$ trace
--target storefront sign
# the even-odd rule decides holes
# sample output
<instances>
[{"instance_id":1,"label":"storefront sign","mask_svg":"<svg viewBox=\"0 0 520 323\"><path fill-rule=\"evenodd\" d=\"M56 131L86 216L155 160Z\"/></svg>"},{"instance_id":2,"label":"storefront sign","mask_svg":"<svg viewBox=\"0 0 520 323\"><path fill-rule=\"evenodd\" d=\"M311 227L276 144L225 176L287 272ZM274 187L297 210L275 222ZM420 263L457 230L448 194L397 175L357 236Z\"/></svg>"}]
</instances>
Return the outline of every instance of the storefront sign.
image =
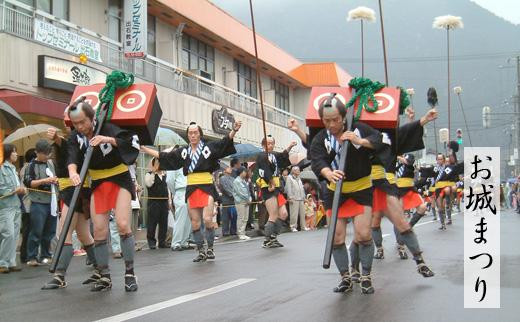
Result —
<instances>
[{"instance_id":1,"label":"storefront sign","mask_svg":"<svg viewBox=\"0 0 520 323\"><path fill-rule=\"evenodd\" d=\"M146 56L147 48L147 0L125 0L124 3L124 54L126 58L143 58Z\"/></svg>"},{"instance_id":2,"label":"storefront sign","mask_svg":"<svg viewBox=\"0 0 520 323\"><path fill-rule=\"evenodd\" d=\"M100 70L71 61L43 55L38 55L38 86L48 88L71 92L73 92L77 85L89 85L99 83L105 83L106 79L106 73Z\"/></svg>"},{"instance_id":3,"label":"storefront sign","mask_svg":"<svg viewBox=\"0 0 520 323\"><path fill-rule=\"evenodd\" d=\"M90 59L98 62L102 62L100 44L97 42L79 35L57 27L51 24L41 20L35 19L34 22L34 39L56 48L67 51L76 55L85 54Z\"/></svg>"},{"instance_id":4,"label":"storefront sign","mask_svg":"<svg viewBox=\"0 0 520 323\"><path fill-rule=\"evenodd\" d=\"M229 113L225 107L223 107L219 110L215 109L212 112L212 128L215 133L224 134L228 134L232 129L235 120L233 115Z\"/></svg>"}]
</instances>

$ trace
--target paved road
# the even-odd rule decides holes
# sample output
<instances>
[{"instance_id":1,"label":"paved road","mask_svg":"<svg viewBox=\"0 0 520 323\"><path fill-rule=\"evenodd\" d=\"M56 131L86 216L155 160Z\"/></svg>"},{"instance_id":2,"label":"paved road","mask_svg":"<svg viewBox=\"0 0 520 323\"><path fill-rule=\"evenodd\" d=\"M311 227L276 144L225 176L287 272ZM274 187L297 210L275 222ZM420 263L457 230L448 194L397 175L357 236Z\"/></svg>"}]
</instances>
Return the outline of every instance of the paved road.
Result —
<instances>
[{"instance_id":1,"label":"paved road","mask_svg":"<svg viewBox=\"0 0 520 323\"><path fill-rule=\"evenodd\" d=\"M194 251L172 252L167 249L137 252L136 271L139 277L139 292L125 294L123 286L123 262L118 260L112 263L113 290L102 293L93 293L80 283L90 272L84 265L84 258L74 258L68 276L69 287L56 291L40 291L40 287L48 279L47 268L26 268L21 272L0 276L0 321L89 321L102 320L153 321L516 321L520 320L520 279L518 273L520 266L520 236L516 234L520 226L520 216L511 212L502 212L501 237L501 309L490 310L463 309L463 216L454 216L454 224L444 232L437 231L438 223L430 223L431 216L424 220L416 228L427 262L431 264L437 276L426 279L419 275L412 260L400 261L395 253L394 236L385 236L386 259L374 261L373 279L376 290L374 295L363 295L357 286L350 294L336 294L331 291L339 279L336 269L325 270L320 267L326 230L283 234L280 239L285 244L285 248L265 250L260 247L261 240L219 244L216 249L217 261L200 264L191 263ZM391 225L384 219L383 234L391 233Z\"/></svg>"}]
</instances>

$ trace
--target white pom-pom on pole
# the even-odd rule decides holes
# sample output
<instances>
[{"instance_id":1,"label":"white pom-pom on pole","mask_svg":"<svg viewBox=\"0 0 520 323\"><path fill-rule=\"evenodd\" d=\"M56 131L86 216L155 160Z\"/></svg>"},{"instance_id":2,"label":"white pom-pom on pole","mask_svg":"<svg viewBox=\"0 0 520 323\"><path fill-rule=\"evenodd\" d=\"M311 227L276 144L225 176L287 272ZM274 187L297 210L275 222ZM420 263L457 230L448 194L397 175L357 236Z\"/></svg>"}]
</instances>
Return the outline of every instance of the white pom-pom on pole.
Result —
<instances>
[{"instance_id":1,"label":"white pom-pom on pole","mask_svg":"<svg viewBox=\"0 0 520 323\"><path fill-rule=\"evenodd\" d=\"M361 6L358 7L354 9L353 9L348 12L347 21L357 20L362 19L360 20L365 20L369 22L375 22L376 19L374 10L371 9L367 7Z\"/></svg>"},{"instance_id":2,"label":"white pom-pom on pole","mask_svg":"<svg viewBox=\"0 0 520 323\"><path fill-rule=\"evenodd\" d=\"M446 30L447 44L447 77L448 99L447 103L448 109L448 126L449 134L451 134L451 88L450 81L451 83L450 72L450 50L449 31L455 29L464 27L461 16L445 15L443 16L439 16L434 18L433 24L433 28Z\"/></svg>"},{"instance_id":3,"label":"white pom-pom on pole","mask_svg":"<svg viewBox=\"0 0 520 323\"><path fill-rule=\"evenodd\" d=\"M457 86L453 88L454 92L454 93L459 94L463 93L462 92L462 88L459 86Z\"/></svg>"},{"instance_id":4,"label":"white pom-pom on pole","mask_svg":"<svg viewBox=\"0 0 520 323\"><path fill-rule=\"evenodd\" d=\"M363 25L363 21L374 22L376 18L375 17L375 13L372 9L362 6L356 8L349 11L347 17L347 21L359 20L361 28L361 61L362 65L361 70L362 77L364 77L364 46Z\"/></svg>"},{"instance_id":5,"label":"white pom-pom on pole","mask_svg":"<svg viewBox=\"0 0 520 323\"><path fill-rule=\"evenodd\" d=\"M462 20L463 19L459 16L445 15L446 16L441 16L435 17L433 24L433 27L437 29L450 29L463 28L464 26Z\"/></svg>"}]
</instances>

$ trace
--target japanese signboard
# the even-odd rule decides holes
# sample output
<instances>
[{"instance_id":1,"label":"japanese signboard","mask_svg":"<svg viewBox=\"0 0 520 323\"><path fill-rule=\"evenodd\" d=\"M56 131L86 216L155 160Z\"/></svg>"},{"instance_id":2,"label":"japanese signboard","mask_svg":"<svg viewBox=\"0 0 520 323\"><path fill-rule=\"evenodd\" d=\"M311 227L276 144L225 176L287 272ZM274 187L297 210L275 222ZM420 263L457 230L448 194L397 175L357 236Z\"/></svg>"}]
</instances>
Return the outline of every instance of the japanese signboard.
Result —
<instances>
[{"instance_id":1,"label":"japanese signboard","mask_svg":"<svg viewBox=\"0 0 520 323\"><path fill-rule=\"evenodd\" d=\"M464 185L465 189L464 232L464 308L500 308L500 181L500 147L465 147L464 152Z\"/></svg>"},{"instance_id":2,"label":"japanese signboard","mask_svg":"<svg viewBox=\"0 0 520 323\"><path fill-rule=\"evenodd\" d=\"M64 29L59 28L47 22L36 19L34 21L34 39L56 48L78 55L85 54L90 59L98 62L102 62L101 57L101 51L99 43Z\"/></svg>"},{"instance_id":3,"label":"japanese signboard","mask_svg":"<svg viewBox=\"0 0 520 323\"><path fill-rule=\"evenodd\" d=\"M147 51L147 0L124 0L124 17L123 34L124 54L126 58L145 58Z\"/></svg>"},{"instance_id":4,"label":"japanese signboard","mask_svg":"<svg viewBox=\"0 0 520 323\"><path fill-rule=\"evenodd\" d=\"M55 89L69 92L73 92L77 85L89 85L99 83L104 83L106 80L106 73L100 70L84 65L75 62L53 57L42 55L38 55L38 86L42 87Z\"/></svg>"}]
</instances>

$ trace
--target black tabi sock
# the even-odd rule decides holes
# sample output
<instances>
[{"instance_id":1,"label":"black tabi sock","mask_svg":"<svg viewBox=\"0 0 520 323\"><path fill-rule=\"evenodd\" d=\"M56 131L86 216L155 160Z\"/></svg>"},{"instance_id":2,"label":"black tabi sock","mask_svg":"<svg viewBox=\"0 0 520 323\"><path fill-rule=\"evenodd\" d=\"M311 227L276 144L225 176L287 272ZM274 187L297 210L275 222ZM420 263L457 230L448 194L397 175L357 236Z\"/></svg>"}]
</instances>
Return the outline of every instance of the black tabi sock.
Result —
<instances>
[{"instance_id":1,"label":"black tabi sock","mask_svg":"<svg viewBox=\"0 0 520 323\"><path fill-rule=\"evenodd\" d=\"M84 250L86 251L89 262L95 267L97 267L97 264L95 256L95 251L94 244L90 244L92 245L88 245L84 246Z\"/></svg>"},{"instance_id":2,"label":"black tabi sock","mask_svg":"<svg viewBox=\"0 0 520 323\"><path fill-rule=\"evenodd\" d=\"M421 260L421 262L423 262L421 256L422 252L420 248L416 234L411 230L408 230L400 234L401 238L404 243L408 248L412 254L414 258L414 260L418 263L420 263L416 261Z\"/></svg>"},{"instance_id":3,"label":"black tabi sock","mask_svg":"<svg viewBox=\"0 0 520 323\"><path fill-rule=\"evenodd\" d=\"M377 248L381 248L383 240L381 228L379 227L372 227L372 238Z\"/></svg>"},{"instance_id":4,"label":"black tabi sock","mask_svg":"<svg viewBox=\"0 0 520 323\"><path fill-rule=\"evenodd\" d=\"M56 268L56 274L63 276L64 276L70 264L71 260L73 256L73 249L72 244L66 244L66 242L63 246L61 255L58 261Z\"/></svg>"},{"instance_id":5,"label":"black tabi sock","mask_svg":"<svg viewBox=\"0 0 520 323\"><path fill-rule=\"evenodd\" d=\"M122 252L125 263L125 268L126 274L134 274L134 266L135 244L135 239L133 233L131 233L124 235L120 235L121 247Z\"/></svg>"},{"instance_id":6,"label":"black tabi sock","mask_svg":"<svg viewBox=\"0 0 520 323\"><path fill-rule=\"evenodd\" d=\"M265 235L266 240L269 240L273 238L275 234L275 228L276 224L274 222L270 221L268 221L265 225L264 229Z\"/></svg>"},{"instance_id":7,"label":"black tabi sock","mask_svg":"<svg viewBox=\"0 0 520 323\"><path fill-rule=\"evenodd\" d=\"M202 234L199 228L198 230L196 230L192 231L194 241L197 246L197 250L198 248L199 250L203 248L204 242Z\"/></svg>"},{"instance_id":8,"label":"black tabi sock","mask_svg":"<svg viewBox=\"0 0 520 323\"><path fill-rule=\"evenodd\" d=\"M372 267L374 252L374 244L372 240L368 240L370 241L365 241L359 242L359 254L362 267L362 275L369 275L371 271Z\"/></svg>"},{"instance_id":9,"label":"black tabi sock","mask_svg":"<svg viewBox=\"0 0 520 323\"><path fill-rule=\"evenodd\" d=\"M205 233L205 237L207 242L208 248L213 248L215 236L215 230L213 229L207 229L206 227Z\"/></svg>"},{"instance_id":10,"label":"black tabi sock","mask_svg":"<svg viewBox=\"0 0 520 323\"><path fill-rule=\"evenodd\" d=\"M353 241L350 245L349 250L350 255L352 264L352 268L358 271L359 271L359 265L360 261L359 252L359 245L357 242Z\"/></svg>"},{"instance_id":11,"label":"black tabi sock","mask_svg":"<svg viewBox=\"0 0 520 323\"><path fill-rule=\"evenodd\" d=\"M345 244L340 244L342 245L334 245L332 251L332 255L334 259L334 261L338 269L340 274L343 275L349 272L349 262L347 250Z\"/></svg>"},{"instance_id":12,"label":"black tabi sock","mask_svg":"<svg viewBox=\"0 0 520 323\"><path fill-rule=\"evenodd\" d=\"M96 241L95 242L95 247L94 245L96 259L97 267L101 275L107 275L110 273L108 264L109 262L109 254L107 240L100 240Z\"/></svg>"},{"instance_id":13,"label":"black tabi sock","mask_svg":"<svg viewBox=\"0 0 520 323\"><path fill-rule=\"evenodd\" d=\"M409 223L412 228L424 215L425 214L421 214L417 212L415 212L411 219Z\"/></svg>"}]
</instances>

